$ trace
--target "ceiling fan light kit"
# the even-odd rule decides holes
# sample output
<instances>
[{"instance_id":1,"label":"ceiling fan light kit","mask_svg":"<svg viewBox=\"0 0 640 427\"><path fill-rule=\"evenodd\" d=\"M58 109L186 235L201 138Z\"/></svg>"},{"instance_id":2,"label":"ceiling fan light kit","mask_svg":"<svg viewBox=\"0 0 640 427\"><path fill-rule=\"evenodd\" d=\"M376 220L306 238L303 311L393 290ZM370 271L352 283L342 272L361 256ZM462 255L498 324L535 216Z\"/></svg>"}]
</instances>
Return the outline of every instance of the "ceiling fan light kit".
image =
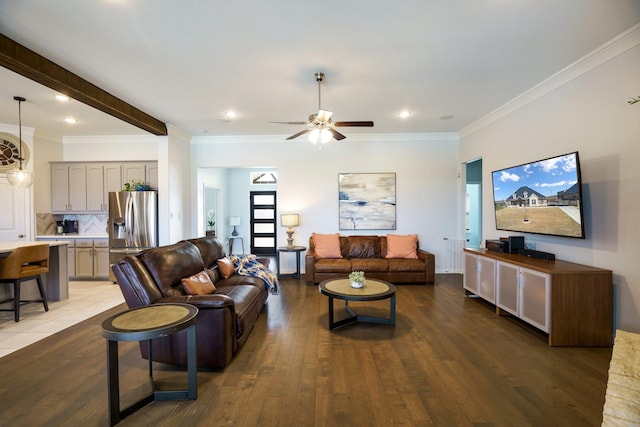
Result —
<instances>
[{"instance_id":1,"label":"ceiling fan light kit","mask_svg":"<svg viewBox=\"0 0 640 427\"><path fill-rule=\"evenodd\" d=\"M373 121L351 121L335 122L331 119L334 112L322 109L321 102L321 84L324 78L324 73L318 72L313 74L318 85L318 112L309 116L307 122L300 121L298 122L272 122L270 123L297 125L306 125L307 128L286 138L286 140L292 140L304 134L309 133L308 137L309 141L320 147L334 139L340 141L347 137L333 127L374 127Z\"/></svg>"}]
</instances>

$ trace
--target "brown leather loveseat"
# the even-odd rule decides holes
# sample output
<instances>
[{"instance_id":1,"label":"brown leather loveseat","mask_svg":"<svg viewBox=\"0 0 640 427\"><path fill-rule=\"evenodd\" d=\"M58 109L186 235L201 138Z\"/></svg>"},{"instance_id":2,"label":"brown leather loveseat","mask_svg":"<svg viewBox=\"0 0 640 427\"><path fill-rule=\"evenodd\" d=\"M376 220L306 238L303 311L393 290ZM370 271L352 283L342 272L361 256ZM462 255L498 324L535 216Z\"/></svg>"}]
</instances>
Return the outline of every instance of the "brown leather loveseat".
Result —
<instances>
[{"instance_id":1,"label":"brown leather loveseat","mask_svg":"<svg viewBox=\"0 0 640 427\"><path fill-rule=\"evenodd\" d=\"M435 279L435 255L419 248L416 235L414 251L416 258L387 258L388 249L387 236L339 236L339 252L336 256L324 257L318 255L314 242L314 235L309 238L309 248L306 253L305 260L305 277L308 284L318 283L324 280L336 278L346 278L351 271L364 271L366 277L379 279L394 283L433 283Z\"/></svg>"},{"instance_id":2,"label":"brown leather loveseat","mask_svg":"<svg viewBox=\"0 0 640 427\"><path fill-rule=\"evenodd\" d=\"M175 302L192 304L199 309L196 322L197 344L197 363L199 368L221 369L225 367L246 341L268 297L268 289L261 278L234 274L224 279L217 263L218 259L226 257L221 242L211 236L179 242L171 245L144 250L136 255L127 256L112 267L116 278L129 308L158 303L168 303ZM186 367L186 330L176 334L153 340L153 361ZM203 272L207 272L216 289L212 295L187 295L182 285L182 279ZM142 357L148 359L147 341L140 342Z\"/></svg>"}]
</instances>

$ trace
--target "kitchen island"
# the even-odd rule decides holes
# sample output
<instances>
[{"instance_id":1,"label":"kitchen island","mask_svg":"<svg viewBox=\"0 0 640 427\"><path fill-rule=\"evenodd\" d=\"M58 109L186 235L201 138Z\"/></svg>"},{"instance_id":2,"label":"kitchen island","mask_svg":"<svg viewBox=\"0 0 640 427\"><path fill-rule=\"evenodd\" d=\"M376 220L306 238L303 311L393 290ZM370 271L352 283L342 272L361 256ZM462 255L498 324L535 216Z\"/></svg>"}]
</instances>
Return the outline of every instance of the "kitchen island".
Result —
<instances>
[{"instance_id":1,"label":"kitchen island","mask_svg":"<svg viewBox=\"0 0 640 427\"><path fill-rule=\"evenodd\" d=\"M69 298L68 272L67 269L67 248L68 242L63 240L57 241L18 241L0 242L0 258L8 256L14 250L19 247L47 244L50 248L49 263L49 272L42 276L47 295L48 301L59 301ZM34 280L33 286L26 285L21 288L21 293L24 299L40 297ZM11 297L10 287L4 286L0 288L0 299L9 298Z\"/></svg>"}]
</instances>

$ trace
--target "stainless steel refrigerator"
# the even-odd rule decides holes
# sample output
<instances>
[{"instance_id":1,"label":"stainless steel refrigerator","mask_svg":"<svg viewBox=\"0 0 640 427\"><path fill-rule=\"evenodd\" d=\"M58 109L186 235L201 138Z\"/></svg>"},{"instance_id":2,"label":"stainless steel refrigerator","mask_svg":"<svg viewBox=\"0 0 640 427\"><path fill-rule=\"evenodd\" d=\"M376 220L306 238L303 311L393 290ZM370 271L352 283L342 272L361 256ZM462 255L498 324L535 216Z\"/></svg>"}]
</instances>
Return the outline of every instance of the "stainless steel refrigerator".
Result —
<instances>
[{"instance_id":1,"label":"stainless steel refrigerator","mask_svg":"<svg viewBox=\"0 0 640 427\"><path fill-rule=\"evenodd\" d=\"M107 226L109 239L109 249L110 265L114 264L127 255L137 253L145 249L158 246L158 214L157 191L123 191L123 192L109 192L109 217ZM113 282L115 279L110 268L110 277Z\"/></svg>"}]
</instances>

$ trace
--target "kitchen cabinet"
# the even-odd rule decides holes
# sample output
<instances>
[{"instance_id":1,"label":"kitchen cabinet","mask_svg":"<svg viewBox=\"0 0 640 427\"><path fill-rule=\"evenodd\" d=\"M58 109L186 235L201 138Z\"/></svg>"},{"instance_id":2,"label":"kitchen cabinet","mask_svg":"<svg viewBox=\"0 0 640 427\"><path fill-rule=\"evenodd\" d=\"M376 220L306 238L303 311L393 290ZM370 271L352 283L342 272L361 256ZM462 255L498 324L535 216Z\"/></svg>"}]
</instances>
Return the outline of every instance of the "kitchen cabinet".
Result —
<instances>
[{"instance_id":1,"label":"kitchen cabinet","mask_svg":"<svg viewBox=\"0 0 640 427\"><path fill-rule=\"evenodd\" d=\"M464 288L466 293L491 295L490 280L492 276L489 272L484 278L479 278L491 268L487 266L493 263L493 284L496 315L513 315L548 334L548 345L553 346L611 346L613 333L613 294L612 271L557 259L553 261L536 259L517 254L509 254L479 249L465 248L465 269ZM487 264L482 263L480 259L489 260ZM480 284L486 279L486 286Z\"/></svg>"},{"instance_id":2,"label":"kitchen cabinet","mask_svg":"<svg viewBox=\"0 0 640 427\"><path fill-rule=\"evenodd\" d=\"M81 163L69 162L51 162L51 212L55 214L65 213L108 213L108 192L123 191L123 183L133 181L146 183L153 189L157 189L158 183L158 171L157 162L85 162Z\"/></svg>"},{"instance_id":3,"label":"kitchen cabinet","mask_svg":"<svg viewBox=\"0 0 640 427\"><path fill-rule=\"evenodd\" d=\"M157 162L127 162L123 164L123 182L137 182L147 184L152 189L158 189L158 169Z\"/></svg>"},{"instance_id":4,"label":"kitchen cabinet","mask_svg":"<svg viewBox=\"0 0 640 427\"><path fill-rule=\"evenodd\" d=\"M86 165L87 187L87 212L108 212L108 193L111 191L122 191L122 164L96 163L89 163Z\"/></svg>"},{"instance_id":5,"label":"kitchen cabinet","mask_svg":"<svg viewBox=\"0 0 640 427\"><path fill-rule=\"evenodd\" d=\"M76 262L75 277L80 278L100 278L107 279L109 275L109 260L108 239L76 239L75 258Z\"/></svg>"},{"instance_id":6,"label":"kitchen cabinet","mask_svg":"<svg viewBox=\"0 0 640 427\"><path fill-rule=\"evenodd\" d=\"M51 164L51 185L52 213L64 213L87 212L87 207L86 164Z\"/></svg>"}]
</instances>

